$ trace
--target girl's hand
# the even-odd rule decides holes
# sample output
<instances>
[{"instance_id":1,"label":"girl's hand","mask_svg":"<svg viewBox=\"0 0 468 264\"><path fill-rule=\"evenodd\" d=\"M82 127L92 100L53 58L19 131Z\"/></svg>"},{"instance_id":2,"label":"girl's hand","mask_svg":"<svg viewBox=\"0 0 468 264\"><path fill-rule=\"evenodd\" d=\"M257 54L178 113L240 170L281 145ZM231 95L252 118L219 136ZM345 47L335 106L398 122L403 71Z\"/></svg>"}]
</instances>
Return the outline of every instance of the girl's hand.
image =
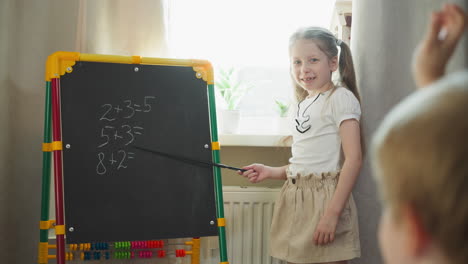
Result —
<instances>
[{"instance_id":1,"label":"girl's hand","mask_svg":"<svg viewBox=\"0 0 468 264\"><path fill-rule=\"evenodd\" d=\"M418 87L422 87L426 86L440 78L444 75L446 66L450 58L454 52L459 41L465 30L467 17L463 10L458 6L454 4L445 4L442 10L432 13L430 24L423 39L416 50L413 60L413 75Z\"/></svg>"},{"instance_id":2,"label":"girl's hand","mask_svg":"<svg viewBox=\"0 0 468 264\"><path fill-rule=\"evenodd\" d=\"M254 164L241 168L248 170L244 172L238 171L238 174L248 178L249 181L253 183L257 183L262 181L265 179L269 178L272 172L272 171L271 167L266 166L262 164Z\"/></svg>"},{"instance_id":3,"label":"girl's hand","mask_svg":"<svg viewBox=\"0 0 468 264\"><path fill-rule=\"evenodd\" d=\"M333 242L335 237L335 233L337 224L338 224L339 214L336 214L329 211L331 210L326 210L324 215L321 218L318 224L314 233L314 237L313 238L316 245L325 245Z\"/></svg>"}]
</instances>

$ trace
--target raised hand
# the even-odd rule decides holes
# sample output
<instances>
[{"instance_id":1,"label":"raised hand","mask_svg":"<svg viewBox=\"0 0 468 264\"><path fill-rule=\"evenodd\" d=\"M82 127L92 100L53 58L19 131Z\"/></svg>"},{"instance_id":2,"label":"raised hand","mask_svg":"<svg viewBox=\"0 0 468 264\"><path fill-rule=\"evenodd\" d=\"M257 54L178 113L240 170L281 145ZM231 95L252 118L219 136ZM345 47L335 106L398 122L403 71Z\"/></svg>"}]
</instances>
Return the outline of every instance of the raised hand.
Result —
<instances>
[{"instance_id":1,"label":"raised hand","mask_svg":"<svg viewBox=\"0 0 468 264\"><path fill-rule=\"evenodd\" d=\"M423 87L428 85L442 77L445 73L446 66L450 58L454 52L461 37L466 28L466 24L467 16L461 8L454 4L445 4L441 10L432 13L430 22L426 33L415 52L413 60L413 76L418 87Z\"/></svg>"}]
</instances>

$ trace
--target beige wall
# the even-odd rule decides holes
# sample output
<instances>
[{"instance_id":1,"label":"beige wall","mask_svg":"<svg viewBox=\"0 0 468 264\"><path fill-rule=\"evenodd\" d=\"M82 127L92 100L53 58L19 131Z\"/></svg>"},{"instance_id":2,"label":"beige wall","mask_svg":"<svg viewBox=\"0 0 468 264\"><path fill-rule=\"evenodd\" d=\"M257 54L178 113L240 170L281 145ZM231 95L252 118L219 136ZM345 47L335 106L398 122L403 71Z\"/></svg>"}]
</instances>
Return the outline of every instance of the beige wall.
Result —
<instances>
[{"instance_id":1,"label":"beige wall","mask_svg":"<svg viewBox=\"0 0 468 264\"><path fill-rule=\"evenodd\" d=\"M291 154L290 148L286 147L222 147L220 152L221 154L221 163L236 167L240 167L248 165L252 163L260 163L271 166L283 166L287 164ZM236 186L247 186L278 187L282 186L283 181L273 180L269 180L256 184L251 183L245 178L237 174L235 171L223 169L222 174L223 185Z\"/></svg>"}]
</instances>

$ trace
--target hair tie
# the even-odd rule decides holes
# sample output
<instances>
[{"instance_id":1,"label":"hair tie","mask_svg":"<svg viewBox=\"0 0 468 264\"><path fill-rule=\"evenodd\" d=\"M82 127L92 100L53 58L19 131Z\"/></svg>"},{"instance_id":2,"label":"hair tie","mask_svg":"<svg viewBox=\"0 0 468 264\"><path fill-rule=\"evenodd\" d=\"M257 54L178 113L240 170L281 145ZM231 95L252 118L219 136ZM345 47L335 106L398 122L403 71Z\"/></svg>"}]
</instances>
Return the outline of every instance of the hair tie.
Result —
<instances>
[{"instance_id":1,"label":"hair tie","mask_svg":"<svg viewBox=\"0 0 468 264\"><path fill-rule=\"evenodd\" d=\"M337 46L341 46L342 42L343 41L339 39L338 38L336 42Z\"/></svg>"}]
</instances>

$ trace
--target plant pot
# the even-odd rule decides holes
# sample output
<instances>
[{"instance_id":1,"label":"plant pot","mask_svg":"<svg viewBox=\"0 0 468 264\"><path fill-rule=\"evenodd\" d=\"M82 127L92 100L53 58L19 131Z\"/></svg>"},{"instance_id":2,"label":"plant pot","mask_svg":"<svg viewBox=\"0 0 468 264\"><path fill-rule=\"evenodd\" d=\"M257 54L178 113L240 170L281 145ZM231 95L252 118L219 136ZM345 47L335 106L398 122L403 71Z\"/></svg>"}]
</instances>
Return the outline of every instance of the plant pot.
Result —
<instances>
[{"instance_id":1,"label":"plant pot","mask_svg":"<svg viewBox=\"0 0 468 264\"><path fill-rule=\"evenodd\" d=\"M236 133L238 129L240 117L240 111L238 110L227 110L223 109L225 110L221 110L221 122L220 131L221 133L230 134Z\"/></svg>"}]
</instances>

